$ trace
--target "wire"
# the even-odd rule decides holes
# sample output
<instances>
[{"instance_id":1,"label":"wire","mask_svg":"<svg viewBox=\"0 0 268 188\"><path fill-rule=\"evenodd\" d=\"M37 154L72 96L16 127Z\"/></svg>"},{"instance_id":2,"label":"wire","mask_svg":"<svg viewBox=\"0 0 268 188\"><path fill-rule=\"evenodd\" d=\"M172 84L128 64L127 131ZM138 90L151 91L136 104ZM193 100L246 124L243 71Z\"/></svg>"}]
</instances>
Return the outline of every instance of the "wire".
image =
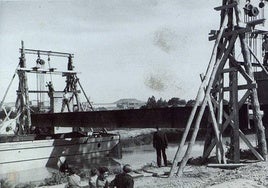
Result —
<instances>
[{"instance_id":1,"label":"wire","mask_svg":"<svg viewBox=\"0 0 268 188\"><path fill-rule=\"evenodd\" d=\"M5 93L0 104L0 111L2 108L3 104L8 92L15 77L17 73L17 70L19 66L19 63L15 71L15 73L14 73L10 82L6 91L5 92Z\"/></svg>"},{"instance_id":2,"label":"wire","mask_svg":"<svg viewBox=\"0 0 268 188\"><path fill-rule=\"evenodd\" d=\"M48 54L48 62L49 70L51 69L50 62L50 54ZM49 71L50 77L51 84L52 82L53 84L52 80L52 76L51 71Z\"/></svg>"}]
</instances>

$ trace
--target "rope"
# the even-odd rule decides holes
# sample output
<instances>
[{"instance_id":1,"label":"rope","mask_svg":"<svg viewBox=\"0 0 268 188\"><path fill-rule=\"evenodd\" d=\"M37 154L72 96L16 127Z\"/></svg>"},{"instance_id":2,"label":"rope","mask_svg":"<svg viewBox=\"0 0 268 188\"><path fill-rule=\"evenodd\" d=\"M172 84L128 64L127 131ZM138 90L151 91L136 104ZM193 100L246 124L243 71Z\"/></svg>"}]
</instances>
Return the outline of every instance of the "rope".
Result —
<instances>
[{"instance_id":1,"label":"rope","mask_svg":"<svg viewBox=\"0 0 268 188\"><path fill-rule=\"evenodd\" d=\"M48 63L49 69L51 69L50 62L50 57L48 53ZM53 83L52 80L52 75L50 70L49 72L50 76L50 80L52 84Z\"/></svg>"},{"instance_id":2,"label":"rope","mask_svg":"<svg viewBox=\"0 0 268 188\"><path fill-rule=\"evenodd\" d=\"M76 76L76 78L78 81L78 83L87 101L90 106L91 110L94 111L93 107L90 102L81 84L78 78Z\"/></svg>"},{"instance_id":3,"label":"rope","mask_svg":"<svg viewBox=\"0 0 268 188\"><path fill-rule=\"evenodd\" d=\"M0 104L0 111L2 108L3 104L8 92L15 77L17 72L17 68L20 66L18 65L16 69L14 74L13 75L11 80L8 86L7 90L6 90L2 100Z\"/></svg>"}]
</instances>

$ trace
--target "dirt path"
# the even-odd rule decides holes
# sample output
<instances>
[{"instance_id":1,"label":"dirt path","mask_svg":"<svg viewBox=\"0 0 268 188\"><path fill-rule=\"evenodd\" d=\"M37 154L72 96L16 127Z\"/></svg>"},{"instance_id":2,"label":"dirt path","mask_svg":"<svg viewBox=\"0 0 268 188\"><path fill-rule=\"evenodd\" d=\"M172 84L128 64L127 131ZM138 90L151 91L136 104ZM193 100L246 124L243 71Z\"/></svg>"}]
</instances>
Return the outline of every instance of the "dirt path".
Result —
<instances>
[{"instance_id":1,"label":"dirt path","mask_svg":"<svg viewBox=\"0 0 268 188\"><path fill-rule=\"evenodd\" d=\"M224 188L231 187L245 188L254 187L268 187L268 162L259 162L257 163L253 163L236 169L230 170L223 169L217 168L212 168L204 166L191 166L187 165L185 169L182 177L174 177L168 178L162 175L171 169L168 167L157 168L155 167L147 167L147 170L151 172L156 173L161 176L156 177L150 176L139 177L135 179L135 187L139 188L146 187L168 187L173 188L182 187L188 187L192 188L199 187Z\"/></svg>"}]
</instances>

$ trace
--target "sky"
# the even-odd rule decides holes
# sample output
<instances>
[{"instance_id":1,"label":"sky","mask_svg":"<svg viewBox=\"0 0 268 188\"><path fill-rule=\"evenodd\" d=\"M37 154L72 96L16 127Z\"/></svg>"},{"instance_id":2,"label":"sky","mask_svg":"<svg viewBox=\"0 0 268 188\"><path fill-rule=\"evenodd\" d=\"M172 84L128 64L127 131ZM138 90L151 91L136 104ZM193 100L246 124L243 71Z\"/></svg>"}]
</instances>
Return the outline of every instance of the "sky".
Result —
<instances>
[{"instance_id":1,"label":"sky","mask_svg":"<svg viewBox=\"0 0 268 188\"><path fill-rule=\"evenodd\" d=\"M86 0L50 1L46 0L18 1L0 1L0 86L3 92L0 93L1 100L19 62L19 51L22 39L26 48L57 51L73 53L75 70L82 73L78 76L87 94L94 103L110 103L122 98L135 98L140 100L147 101L148 97L155 96L158 100L161 96L165 100L175 97L188 100L195 98L200 84L200 74L205 72L210 58L214 42L208 42L208 34L210 30L219 28L220 14L212 8L221 5L221 0L209 0L203 1L189 0L185 1L179 0ZM6 102L15 101L18 77L16 77L10 89ZM36 59L26 57L27 65L34 63ZM51 62L60 60L51 58ZM40 57L46 60L48 57Z\"/></svg>"}]
</instances>

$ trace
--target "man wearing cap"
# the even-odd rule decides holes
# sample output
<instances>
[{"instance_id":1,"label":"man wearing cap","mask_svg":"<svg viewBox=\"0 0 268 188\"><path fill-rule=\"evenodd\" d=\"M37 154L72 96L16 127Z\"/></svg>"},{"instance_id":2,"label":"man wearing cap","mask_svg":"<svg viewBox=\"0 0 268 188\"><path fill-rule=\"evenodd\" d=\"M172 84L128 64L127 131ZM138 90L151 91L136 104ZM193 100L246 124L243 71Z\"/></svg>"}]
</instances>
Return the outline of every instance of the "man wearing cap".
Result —
<instances>
[{"instance_id":1,"label":"man wearing cap","mask_svg":"<svg viewBox=\"0 0 268 188\"><path fill-rule=\"evenodd\" d=\"M160 132L158 127L156 127L157 131L154 133L153 138L153 146L156 150L157 158L157 163L158 167L161 167L161 152L162 154L165 166L167 166L167 158L166 153L165 151L168 145L168 142L167 137L165 133L161 131Z\"/></svg>"},{"instance_id":2,"label":"man wearing cap","mask_svg":"<svg viewBox=\"0 0 268 188\"><path fill-rule=\"evenodd\" d=\"M115 176L114 180L111 181L110 187L123 188L133 188L134 186L134 181L132 176L128 174L132 171L132 170L131 166L127 164L128 165L124 165L123 170L123 172Z\"/></svg>"},{"instance_id":3,"label":"man wearing cap","mask_svg":"<svg viewBox=\"0 0 268 188\"><path fill-rule=\"evenodd\" d=\"M263 61L263 65L268 66L268 61L267 63L268 59L268 37L266 34L264 37L264 42L262 44L262 48L264 56Z\"/></svg>"}]
</instances>

